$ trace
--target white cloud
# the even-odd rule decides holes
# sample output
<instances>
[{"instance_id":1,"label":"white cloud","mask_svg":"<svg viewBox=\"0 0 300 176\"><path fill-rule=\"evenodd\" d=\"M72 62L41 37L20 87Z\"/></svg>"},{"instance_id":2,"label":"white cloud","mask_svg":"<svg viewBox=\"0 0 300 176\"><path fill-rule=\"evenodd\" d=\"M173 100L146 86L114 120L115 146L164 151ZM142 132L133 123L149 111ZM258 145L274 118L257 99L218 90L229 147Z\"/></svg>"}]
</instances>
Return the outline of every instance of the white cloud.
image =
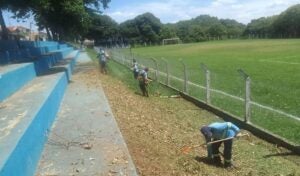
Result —
<instances>
[{"instance_id":1,"label":"white cloud","mask_svg":"<svg viewBox=\"0 0 300 176\"><path fill-rule=\"evenodd\" d=\"M300 3L300 0L217 0L209 1L205 2L201 0L193 1L195 0L163 0L159 1L154 0L146 3L142 3L129 4L126 6L120 7L113 11L108 10L105 14L109 15L118 22L122 22L126 20L131 19L138 15L146 12L150 12L159 18L160 18L163 23L172 22L176 22L182 20L186 20L198 16L202 14L208 14L212 16L216 16L219 18L227 18L234 19L238 21L243 23L247 23L254 19L265 16L269 16L279 14L290 6L295 4Z\"/></svg>"},{"instance_id":2,"label":"white cloud","mask_svg":"<svg viewBox=\"0 0 300 176\"><path fill-rule=\"evenodd\" d=\"M237 3L237 0L216 0L211 4L214 6L221 6L233 4Z\"/></svg>"}]
</instances>

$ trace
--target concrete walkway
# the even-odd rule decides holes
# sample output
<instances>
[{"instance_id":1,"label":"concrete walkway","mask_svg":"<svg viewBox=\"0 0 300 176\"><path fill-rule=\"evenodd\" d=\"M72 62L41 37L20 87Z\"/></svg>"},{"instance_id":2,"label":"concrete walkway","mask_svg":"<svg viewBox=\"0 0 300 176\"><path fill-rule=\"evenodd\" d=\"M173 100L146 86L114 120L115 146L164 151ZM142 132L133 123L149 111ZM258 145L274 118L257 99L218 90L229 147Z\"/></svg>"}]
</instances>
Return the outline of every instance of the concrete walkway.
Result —
<instances>
[{"instance_id":1,"label":"concrete walkway","mask_svg":"<svg viewBox=\"0 0 300 176\"><path fill-rule=\"evenodd\" d=\"M118 176L125 175L135 176L137 173L125 143L112 113L106 97L101 87L91 86L82 79L89 76L86 73L95 68L87 54L82 52L77 61L77 65L71 82L68 87L57 118L53 125L46 144L36 172L38 176L54 175L61 176L74 175L91 176L114 175Z\"/></svg>"}]
</instances>

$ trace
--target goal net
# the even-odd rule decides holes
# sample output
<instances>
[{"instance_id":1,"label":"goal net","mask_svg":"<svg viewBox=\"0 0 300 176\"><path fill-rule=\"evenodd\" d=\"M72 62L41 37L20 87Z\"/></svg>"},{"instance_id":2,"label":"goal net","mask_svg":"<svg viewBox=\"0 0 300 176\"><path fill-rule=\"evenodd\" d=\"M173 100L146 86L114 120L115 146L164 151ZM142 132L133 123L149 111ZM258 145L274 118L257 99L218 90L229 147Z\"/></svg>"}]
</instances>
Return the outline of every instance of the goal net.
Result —
<instances>
[{"instance_id":1,"label":"goal net","mask_svg":"<svg viewBox=\"0 0 300 176\"><path fill-rule=\"evenodd\" d=\"M175 44L179 44L180 43L180 39L178 38L170 38L168 39L163 39L162 41L162 45Z\"/></svg>"}]
</instances>

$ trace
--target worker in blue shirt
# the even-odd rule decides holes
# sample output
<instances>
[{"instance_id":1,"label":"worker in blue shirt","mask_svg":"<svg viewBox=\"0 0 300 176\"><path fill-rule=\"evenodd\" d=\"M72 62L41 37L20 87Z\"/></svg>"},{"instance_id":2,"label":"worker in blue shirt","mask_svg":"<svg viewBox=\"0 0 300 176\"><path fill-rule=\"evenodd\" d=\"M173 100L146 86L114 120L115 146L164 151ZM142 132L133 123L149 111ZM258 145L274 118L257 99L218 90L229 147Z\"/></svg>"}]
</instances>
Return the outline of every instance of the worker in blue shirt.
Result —
<instances>
[{"instance_id":1,"label":"worker in blue shirt","mask_svg":"<svg viewBox=\"0 0 300 176\"><path fill-rule=\"evenodd\" d=\"M229 139L223 141L217 142L207 146L208 153L208 157L211 157L216 165L221 166L221 159L219 149L222 143L224 142L224 167L231 167L232 165L232 160L231 162L232 156L232 150L233 138L239 135L240 130L237 126L230 122L216 122L205 126L201 127L200 131L204 136L207 142L215 141L225 139Z\"/></svg>"}]
</instances>

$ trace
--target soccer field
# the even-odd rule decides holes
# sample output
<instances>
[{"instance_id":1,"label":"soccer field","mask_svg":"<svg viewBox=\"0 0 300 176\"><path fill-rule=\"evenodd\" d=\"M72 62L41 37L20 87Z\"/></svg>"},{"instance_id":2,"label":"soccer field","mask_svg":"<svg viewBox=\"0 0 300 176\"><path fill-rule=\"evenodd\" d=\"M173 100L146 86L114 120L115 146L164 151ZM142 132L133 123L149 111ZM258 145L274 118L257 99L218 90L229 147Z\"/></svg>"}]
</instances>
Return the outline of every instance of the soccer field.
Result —
<instances>
[{"instance_id":1,"label":"soccer field","mask_svg":"<svg viewBox=\"0 0 300 176\"><path fill-rule=\"evenodd\" d=\"M203 63L211 70L211 88L222 92L225 94L219 94L212 91L212 104L233 114L242 117L244 113L244 103L240 100L229 98L226 94L236 97L244 98L244 81L237 71L239 69L243 69L251 78L251 96L252 108L251 113L252 117L251 122L282 136L296 143L300 143L300 121L294 119L300 117L300 50L300 39L294 39L292 40L241 40L219 41L190 44L185 44L164 46L137 48L133 48L132 51L136 58L144 58L140 61L147 61L150 65L151 61L146 59L151 57L156 58L159 64L160 70L164 71L164 65L160 58L164 58L169 64L171 74L182 79L183 75L182 65L179 61L180 58L188 67L188 80L198 85L205 85L203 70L201 70L200 64ZM194 86L189 86L189 94L203 100L205 96L205 90ZM180 87L181 83L173 83L173 84Z\"/></svg>"}]
</instances>

